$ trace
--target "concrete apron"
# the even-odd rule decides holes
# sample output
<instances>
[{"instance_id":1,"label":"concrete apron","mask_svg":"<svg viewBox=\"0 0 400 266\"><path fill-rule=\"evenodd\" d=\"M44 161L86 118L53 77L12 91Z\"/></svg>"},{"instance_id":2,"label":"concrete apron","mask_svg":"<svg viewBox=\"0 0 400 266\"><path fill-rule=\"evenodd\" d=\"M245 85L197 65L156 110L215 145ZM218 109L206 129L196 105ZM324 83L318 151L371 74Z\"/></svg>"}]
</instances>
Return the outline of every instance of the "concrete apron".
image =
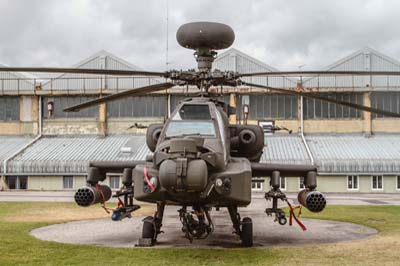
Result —
<instances>
[{"instance_id":1,"label":"concrete apron","mask_svg":"<svg viewBox=\"0 0 400 266\"><path fill-rule=\"evenodd\" d=\"M266 216L262 211L246 210L240 210L242 218L247 216L253 218L254 247L289 246L318 245L328 243L335 243L365 239L378 233L375 229L356 224L322 220L306 219L301 219L308 231L303 231L295 222L292 227L287 224L282 226L275 222L273 218ZM135 247L142 233L142 217L135 217L118 222L114 222L109 219L85 220L52 225L32 230L30 234L42 240L73 244L94 245L116 247ZM201 240L195 239L192 244L184 236L176 208L167 206L162 229L165 233L159 235L156 248L180 247L185 248L241 248L239 236L233 234L232 224L226 210L212 211L211 215L216 229L207 239Z\"/></svg>"}]
</instances>

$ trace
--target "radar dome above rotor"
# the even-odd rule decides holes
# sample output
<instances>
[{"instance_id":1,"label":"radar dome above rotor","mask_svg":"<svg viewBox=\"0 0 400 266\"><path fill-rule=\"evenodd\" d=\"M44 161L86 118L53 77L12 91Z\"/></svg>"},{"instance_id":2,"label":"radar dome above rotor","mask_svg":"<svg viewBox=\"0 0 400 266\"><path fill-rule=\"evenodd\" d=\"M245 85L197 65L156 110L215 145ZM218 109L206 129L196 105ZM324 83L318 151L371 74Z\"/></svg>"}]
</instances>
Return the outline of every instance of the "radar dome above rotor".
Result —
<instances>
[{"instance_id":1,"label":"radar dome above rotor","mask_svg":"<svg viewBox=\"0 0 400 266\"><path fill-rule=\"evenodd\" d=\"M178 43L183 47L190 49L196 50L203 49L216 50L225 49L229 47L233 44L235 37L234 32L230 26L221 23L209 22L193 22L182 25L178 30L176 36Z\"/></svg>"}]
</instances>

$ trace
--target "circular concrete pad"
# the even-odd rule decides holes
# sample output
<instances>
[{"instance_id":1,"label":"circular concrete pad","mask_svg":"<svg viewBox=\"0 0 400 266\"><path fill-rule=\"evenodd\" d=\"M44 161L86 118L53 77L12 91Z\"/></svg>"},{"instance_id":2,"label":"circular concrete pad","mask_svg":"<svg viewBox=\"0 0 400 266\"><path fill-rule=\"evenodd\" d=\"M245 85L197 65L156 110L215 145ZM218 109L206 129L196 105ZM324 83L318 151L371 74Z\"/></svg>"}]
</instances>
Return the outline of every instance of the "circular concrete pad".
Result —
<instances>
[{"instance_id":1,"label":"circular concrete pad","mask_svg":"<svg viewBox=\"0 0 400 266\"><path fill-rule=\"evenodd\" d=\"M315 245L325 243L332 243L364 239L377 233L375 229L359 225L334 221L307 219L300 219L307 226L307 231L302 231L297 224L281 226L277 223L273 222L273 218L262 213L255 214L241 211L242 217L248 216L253 219L254 246L301 245ZM30 234L42 240L53 241L64 243L121 247L135 247L142 232L142 217L135 217L117 222L108 219L85 220L52 225L32 230ZM227 211L211 212L215 228L214 232L205 240L195 240L191 244L181 231L181 224L177 213L169 212L165 213L162 230L166 232L159 235L156 247L160 247L219 248L241 248L239 236L232 234L232 225Z\"/></svg>"}]
</instances>

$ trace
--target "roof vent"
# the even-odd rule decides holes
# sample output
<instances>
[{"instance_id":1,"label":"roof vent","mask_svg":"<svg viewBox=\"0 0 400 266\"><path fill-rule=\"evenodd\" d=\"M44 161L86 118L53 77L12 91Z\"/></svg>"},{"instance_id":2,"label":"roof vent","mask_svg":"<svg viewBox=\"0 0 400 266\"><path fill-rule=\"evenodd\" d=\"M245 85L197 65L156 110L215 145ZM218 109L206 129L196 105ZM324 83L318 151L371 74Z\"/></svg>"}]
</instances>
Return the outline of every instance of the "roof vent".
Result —
<instances>
[{"instance_id":1,"label":"roof vent","mask_svg":"<svg viewBox=\"0 0 400 266\"><path fill-rule=\"evenodd\" d=\"M132 148L130 147L122 147L120 150L121 152L126 154L127 153L132 153Z\"/></svg>"}]
</instances>

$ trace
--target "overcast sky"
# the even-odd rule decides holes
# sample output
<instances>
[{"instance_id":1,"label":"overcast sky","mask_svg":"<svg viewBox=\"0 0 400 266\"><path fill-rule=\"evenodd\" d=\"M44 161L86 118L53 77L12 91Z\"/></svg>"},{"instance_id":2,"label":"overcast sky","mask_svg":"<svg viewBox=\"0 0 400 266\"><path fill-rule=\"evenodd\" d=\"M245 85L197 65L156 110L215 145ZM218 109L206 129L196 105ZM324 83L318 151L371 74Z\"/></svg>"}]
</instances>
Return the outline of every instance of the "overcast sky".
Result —
<instances>
[{"instance_id":1,"label":"overcast sky","mask_svg":"<svg viewBox=\"0 0 400 266\"><path fill-rule=\"evenodd\" d=\"M327 65L363 47L368 46L390 56L400 60L400 1L371 1L365 0L353 1L347 0L325 1L321 0L309 1L268 1L168 0L169 24L168 28L170 68L186 68L195 66L192 51L182 48L176 43L175 32L181 24L194 21L214 21L228 24L235 30L236 38L233 47L281 70L297 70L299 65L305 65L302 69L316 69ZM166 68L167 18L167 0L119 0L107 1L87 0L65 1L43 0L0 0L0 62L12 66L70 66L102 49L106 50L142 68L153 70L162 70Z\"/></svg>"}]
</instances>

